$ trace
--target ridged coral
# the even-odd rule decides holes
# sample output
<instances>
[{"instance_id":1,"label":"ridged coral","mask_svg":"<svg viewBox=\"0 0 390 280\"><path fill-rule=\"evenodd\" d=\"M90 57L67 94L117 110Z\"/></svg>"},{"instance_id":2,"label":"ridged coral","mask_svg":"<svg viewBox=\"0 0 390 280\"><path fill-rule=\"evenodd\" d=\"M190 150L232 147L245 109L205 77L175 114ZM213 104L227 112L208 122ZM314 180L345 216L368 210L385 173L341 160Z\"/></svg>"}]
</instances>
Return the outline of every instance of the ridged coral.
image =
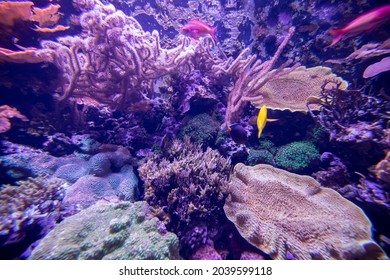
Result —
<instances>
[{"instance_id":1,"label":"ridged coral","mask_svg":"<svg viewBox=\"0 0 390 280\"><path fill-rule=\"evenodd\" d=\"M31 259L118 259L127 260L131 259L138 260L150 259L148 260L179 259L179 254L178 239L173 233L167 232L160 232L158 219L148 216L146 202L140 202L130 203L126 202L120 203L109 203L101 201L93 206L80 212L77 214L66 219L47 235L32 252Z\"/></svg>"},{"instance_id":2,"label":"ridged coral","mask_svg":"<svg viewBox=\"0 0 390 280\"><path fill-rule=\"evenodd\" d=\"M341 197L336 191L326 188L322 188L317 181L308 176L297 175L268 165L257 165L252 168L239 163L235 167L229 183L226 187L229 194L224 207L226 215L236 226L242 236L249 242L275 259L287 259L288 257L296 259L383 259L387 257L383 251L371 238L371 223L361 209L349 201Z\"/></svg>"},{"instance_id":3,"label":"ridged coral","mask_svg":"<svg viewBox=\"0 0 390 280\"><path fill-rule=\"evenodd\" d=\"M145 192L145 199L154 209L155 214L165 221L168 229L178 234L183 246L194 247L193 244L200 244L206 242L210 235L214 231L218 231L219 223L222 219L223 213L222 209L225 197L224 193L220 187L226 183L230 169L230 161L224 158L216 151L209 148L205 151L198 145L192 144L186 136L183 143L178 140L174 140L170 147L164 150L164 155L154 155L146 159L139 168L139 173L141 178L144 182ZM205 241L198 242L195 240L187 240L186 234L192 231L196 227L202 228L206 227L206 238L202 237L200 238Z\"/></svg>"},{"instance_id":4,"label":"ridged coral","mask_svg":"<svg viewBox=\"0 0 390 280\"><path fill-rule=\"evenodd\" d=\"M345 89L347 86L347 82L333 74L330 68L326 67L319 67L307 68L303 66L300 66L293 71L286 75L282 75L267 82L261 89L260 95L264 98L254 101L254 105L258 108L265 104L268 108L273 109L306 112L308 111L306 104L306 100L310 97L318 97L322 86L325 80L332 78L336 80L341 84L340 88ZM287 67L284 71L289 71Z\"/></svg>"}]
</instances>

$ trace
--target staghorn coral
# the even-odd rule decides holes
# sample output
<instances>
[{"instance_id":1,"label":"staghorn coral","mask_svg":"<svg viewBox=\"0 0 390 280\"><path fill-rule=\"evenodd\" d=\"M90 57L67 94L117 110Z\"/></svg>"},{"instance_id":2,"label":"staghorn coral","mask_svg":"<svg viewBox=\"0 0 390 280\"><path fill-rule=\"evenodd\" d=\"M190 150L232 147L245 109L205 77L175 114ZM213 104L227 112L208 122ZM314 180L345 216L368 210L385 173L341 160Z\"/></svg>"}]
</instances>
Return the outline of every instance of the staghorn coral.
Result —
<instances>
[{"instance_id":1,"label":"staghorn coral","mask_svg":"<svg viewBox=\"0 0 390 280\"><path fill-rule=\"evenodd\" d=\"M293 142L280 147L274 158L276 166L280 168L294 172L301 172L306 170L312 167L312 165L319 161L320 155L317 149L311 142L305 141L299 141L297 142Z\"/></svg>"},{"instance_id":2,"label":"staghorn coral","mask_svg":"<svg viewBox=\"0 0 390 280\"><path fill-rule=\"evenodd\" d=\"M266 83L264 85L260 90L261 98L252 102L259 109L263 104L272 109L307 112L306 100L311 97L317 97L321 91L321 87L326 80L333 79L338 82L340 82L340 89L346 90L347 86L347 82L333 74L330 68L318 66L320 67L307 68L302 65L291 72L289 68L282 70L290 73L272 79Z\"/></svg>"},{"instance_id":3,"label":"staghorn coral","mask_svg":"<svg viewBox=\"0 0 390 280\"><path fill-rule=\"evenodd\" d=\"M127 203L125 202L115 204L101 201L95 205L84 210L73 216L66 219L44 238L33 251L30 259L68 259L102 259L109 260L120 259L125 260L132 259L139 260L149 259L147 260L178 259L179 257L178 238L172 232L161 232L157 218L152 218L148 212L148 205L144 202Z\"/></svg>"},{"instance_id":4,"label":"staghorn coral","mask_svg":"<svg viewBox=\"0 0 390 280\"><path fill-rule=\"evenodd\" d=\"M371 238L371 223L360 208L342 197L334 190L323 188L311 177L298 175L267 165L260 165L249 167L239 163L235 167L229 183L225 188L229 194L224 207L227 217L234 223L241 234L246 240L275 259L285 259L289 258L300 259L382 259L387 257L383 251Z\"/></svg>"},{"instance_id":5,"label":"staghorn coral","mask_svg":"<svg viewBox=\"0 0 390 280\"><path fill-rule=\"evenodd\" d=\"M199 145L192 144L186 136L183 142L174 140L170 147L164 149L162 155L154 155L145 159L139 168L139 173L145 187L145 200L153 207L155 214L166 223L168 229L178 234L185 255L189 253L198 246L212 240L219 229L219 224L223 219L222 207L224 202L225 196L220 187L226 182L230 168L230 161L220 156L218 152L209 148L204 153Z\"/></svg>"}]
</instances>

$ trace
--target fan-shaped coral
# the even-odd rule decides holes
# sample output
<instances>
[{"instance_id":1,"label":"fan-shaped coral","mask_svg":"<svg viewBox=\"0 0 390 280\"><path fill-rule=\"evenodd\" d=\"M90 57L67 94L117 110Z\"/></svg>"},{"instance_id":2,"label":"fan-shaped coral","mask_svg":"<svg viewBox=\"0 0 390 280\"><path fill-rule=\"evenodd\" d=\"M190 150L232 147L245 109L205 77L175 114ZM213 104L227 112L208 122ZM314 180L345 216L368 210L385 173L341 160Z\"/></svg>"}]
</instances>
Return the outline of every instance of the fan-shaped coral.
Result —
<instances>
[{"instance_id":1,"label":"fan-shaped coral","mask_svg":"<svg viewBox=\"0 0 390 280\"><path fill-rule=\"evenodd\" d=\"M226 188L229 193L224 209L227 216L236 226L243 237L252 244L276 259L285 259L289 256L299 259L379 259L386 258L385 252L370 238L371 223L360 208L340 196L336 191L322 187L311 177L298 175L267 165L257 165L252 168L239 163L235 167L230 181Z\"/></svg>"},{"instance_id":2,"label":"fan-shaped coral","mask_svg":"<svg viewBox=\"0 0 390 280\"><path fill-rule=\"evenodd\" d=\"M321 91L321 87L326 80L332 78L337 80L340 84L340 89L346 89L347 85L347 82L333 74L330 68L324 67L318 67L308 68L301 66L286 75L282 75L269 81L261 88L260 93L261 98L252 102L259 108L264 104L269 108L274 109L307 112L306 102L307 98L314 96L315 97L319 96ZM288 71L287 67L284 71Z\"/></svg>"}]
</instances>

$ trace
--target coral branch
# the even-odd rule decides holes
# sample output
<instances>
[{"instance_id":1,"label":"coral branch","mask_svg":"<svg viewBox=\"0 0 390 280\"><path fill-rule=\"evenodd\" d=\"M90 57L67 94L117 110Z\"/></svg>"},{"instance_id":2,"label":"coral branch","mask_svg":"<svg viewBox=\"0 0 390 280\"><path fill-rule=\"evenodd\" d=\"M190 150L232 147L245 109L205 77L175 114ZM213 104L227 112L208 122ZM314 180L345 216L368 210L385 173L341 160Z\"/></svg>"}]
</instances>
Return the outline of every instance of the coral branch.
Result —
<instances>
[{"instance_id":1,"label":"coral branch","mask_svg":"<svg viewBox=\"0 0 390 280\"><path fill-rule=\"evenodd\" d=\"M240 112L247 101L257 101L262 99L261 89L265 84L271 80L291 72L300 65L297 64L288 70L284 71L287 66L293 62L289 60L273 71L271 70L292 36L296 28L292 27L289 31L288 35L284 38L273 57L269 60L264 62L257 60L255 55L248 56L247 58L243 58L248 54L249 49L245 49L234 61L229 60L222 65L215 66L213 69L218 73L231 74L235 79L234 86L228 98L228 101L224 125L228 126L237 119Z\"/></svg>"},{"instance_id":2,"label":"coral branch","mask_svg":"<svg viewBox=\"0 0 390 280\"><path fill-rule=\"evenodd\" d=\"M153 82L159 78L177 72L186 73L191 71L196 67L210 67L214 61L207 50L211 47L208 40L203 40L197 44L190 44L189 38L180 37L180 43L177 47L170 49L165 49L160 46L160 39L157 30L151 33L143 31L139 23L132 17L126 15L121 11L117 11L113 5L104 5L97 1L93 9L81 15L80 22L84 32L79 36L58 38L58 42L46 41L42 43L45 52L50 54L55 65L62 70L65 83L58 99L64 101L70 98L88 97L96 100L113 108L128 109L138 103L148 101L154 97Z\"/></svg>"}]
</instances>

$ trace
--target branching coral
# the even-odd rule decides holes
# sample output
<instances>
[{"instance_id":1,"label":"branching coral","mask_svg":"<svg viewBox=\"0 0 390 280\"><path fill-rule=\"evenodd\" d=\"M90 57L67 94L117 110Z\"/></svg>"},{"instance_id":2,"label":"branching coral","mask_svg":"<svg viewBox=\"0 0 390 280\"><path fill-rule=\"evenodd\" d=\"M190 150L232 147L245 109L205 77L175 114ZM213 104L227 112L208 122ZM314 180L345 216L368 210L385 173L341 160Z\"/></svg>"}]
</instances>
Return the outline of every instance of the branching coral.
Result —
<instances>
[{"instance_id":1,"label":"branching coral","mask_svg":"<svg viewBox=\"0 0 390 280\"><path fill-rule=\"evenodd\" d=\"M192 244L201 244L213 238L212 233L219 230L219 224L222 219L222 207L224 202L225 196L220 187L226 182L230 168L230 161L225 159L216 151L208 148L204 153L200 146L192 144L186 136L183 143L175 139L169 148L164 150L164 155L154 155L146 159L145 161L139 168L140 177L144 181L145 189L145 199L154 209L155 214L166 221L168 229L177 233L182 243L184 250L188 250L195 249L190 244L186 244L186 240L189 239L188 234L196 228L207 228L206 233L207 237L201 237L204 241L199 242L191 241Z\"/></svg>"},{"instance_id":2,"label":"branching coral","mask_svg":"<svg viewBox=\"0 0 390 280\"><path fill-rule=\"evenodd\" d=\"M241 52L239 56L234 60L231 58L225 62L214 66L213 68L217 74L233 76L234 82L233 88L228 98L225 120L225 125L229 126L236 121L244 106L249 101L257 101L263 99L261 93L261 89L268 81L289 73L295 70L299 65L299 63L288 69L284 69L293 62L289 60L284 63L275 70L271 71L277 60L291 38L296 28L290 28L288 35L284 39L271 59L264 62L257 60L256 55L250 55L246 58L243 58L251 51L248 48Z\"/></svg>"},{"instance_id":3,"label":"branching coral","mask_svg":"<svg viewBox=\"0 0 390 280\"><path fill-rule=\"evenodd\" d=\"M81 14L80 22L84 32L79 36L58 38L58 42L46 41L41 44L46 51L52 55L52 60L57 67L63 71L64 83L63 91L60 95L59 100L66 100L72 97L89 97L115 108L129 109L129 106L148 101L154 97L153 83L156 79L177 71L187 73L195 67L209 63L214 60L207 58L212 55L206 51L209 41L205 40L195 45L190 45L189 38L181 37L181 42L177 47L170 49L161 48L159 35L156 30L151 33L143 31L139 23L132 17L126 15L121 11L117 11L113 5L101 5L98 1L93 10Z\"/></svg>"},{"instance_id":4,"label":"branching coral","mask_svg":"<svg viewBox=\"0 0 390 280\"><path fill-rule=\"evenodd\" d=\"M364 94L359 90L343 90L340 82L333 80L327 80L322 86L319 98L312 98L308 100L307 105L313 118L321 124L330 134L330 139L345 142L364 142L368 141L381 142L386 136L387 131L383 128L386 112L387 102L380 98ZM310 107L313 105L320 105L319 113L315 113Z\"/></svg>"}]
</instances>

